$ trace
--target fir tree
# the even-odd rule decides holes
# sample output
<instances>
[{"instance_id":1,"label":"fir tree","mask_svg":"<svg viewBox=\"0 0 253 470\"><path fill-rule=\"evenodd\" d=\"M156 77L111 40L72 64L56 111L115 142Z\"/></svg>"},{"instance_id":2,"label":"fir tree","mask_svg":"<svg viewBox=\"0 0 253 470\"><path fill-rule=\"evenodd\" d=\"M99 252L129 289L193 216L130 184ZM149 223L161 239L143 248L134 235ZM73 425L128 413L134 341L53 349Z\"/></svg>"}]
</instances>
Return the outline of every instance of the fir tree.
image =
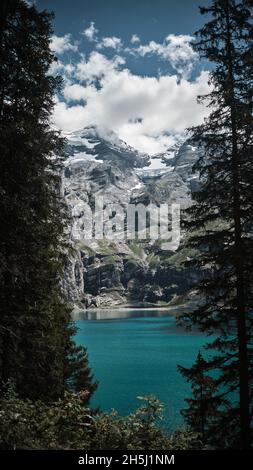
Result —
<instances>
[{"instance_id":1,"label":"fir tree","mask_svg":"<svg viewBox=\"0 0 253 470\"><path fill-rule=\"evenodd\" d=\"M204 332L216 335L216 339L207 346L213 353L206 367L215 372L215 383L219 391L215 396L218 408L221 398L229 400L229 406L223 409L217 418L213 437L217 446L227 445L246 449L250 447L252 436L251 422L252 418L252 390L250 386L253 377L252 334L252 293L253 243L252 232L253 210L253 167L252 162L253 134L252 100L253 90L253 49L252 0L237 1L233 0L214 0L209 8L201 8L201 14L209 14L209 20L197 34L196 50L204 57L212 61L212 70L210 74L211 93L204 97L210 107L210 114L203 124L192 129L192 141L202 149L202 155L195 166L200 175L200 190L193 194L194 203L188 213L190 219L186 226L190 234L189 245L200 249L201 253L192 263L200 270L208 273L198 286L199 292L206 301L192 313L185 314L182 320L188 326L195 324Z\"/></svg>"},{"instance_id":2,"label":"fir tree","mask_svg":"<svg viewBox=\"0 0 253 470\"><path fill-rule=\"evenodd\" d=\"M70 319L70 311L63 298L61 290L61 283L68 246L66 238L67 226L67 214L60 192L61 181L59 176L61 163L56 154L63 158L65 141L49 125L54 102L54 95L60 87L61 79L50 75L50 66L56 58L50 48L51 24L52 14L45 11L39 12L34 6L30 7L22 0L5 0L0 3L0 129L1 133L0 148L0 285L0 382L4 383L11 380L21 396L36 399L50 400L61 396L66 388L73 382L72 374L84 373L82 385L90 391L94 389L85 350L76 349L73 339L74 329Z\"/></svg>"},{"instance_id":3,"label":"fir tree","mask_svg":"<svg viewBox=\"0 0 253 470\"><path fill-rule=\"evenodd\" d=\"M209 429L213 427L217 416L222 413L221 408L225 409L227 400L221 399L219 405L219 410L217 404L217 400L215 396L217 392L217 386L214 377L207 375L208 367L208 362L203 357L201 353L199 352L195 363L190 370L179 365L179 370L186 379L187 381L191 383L192 393L192 397L185 400L189 407L181 411L182 414L190 428L201 436L201 440L204 445L211 437L209 434Z\"/></svg>"}]
</instances>

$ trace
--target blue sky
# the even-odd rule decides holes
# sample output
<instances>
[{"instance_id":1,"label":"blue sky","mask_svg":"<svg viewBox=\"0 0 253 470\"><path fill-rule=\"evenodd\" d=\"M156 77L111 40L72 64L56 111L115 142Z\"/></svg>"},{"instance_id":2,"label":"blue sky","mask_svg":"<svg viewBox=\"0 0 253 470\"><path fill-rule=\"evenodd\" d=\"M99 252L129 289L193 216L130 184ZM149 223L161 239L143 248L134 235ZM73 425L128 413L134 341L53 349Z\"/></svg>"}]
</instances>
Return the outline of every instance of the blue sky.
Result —
<instances>
[{"instance_id":1,"label":"blue sky","mask_svg":"<svg viewBox=\"0 0 253 470\"><path fill-rule=\"evenodd\" d=\"M200 60L191 47L193 33L205 22L197 9L200 2L202 6L211 3L206 0L84 0L65 0L57 1L37 0L36 4L40 8L55 11L54 32L51 45L59 60L52 69L52 73L58 73L64 77L64 86L62 95L56 99L56 103L54 119L57 126L65 131L71 131L91 124L97 126L103 132L110 129L114 130L119 137L138 149L152 154L164 151L184 134L184 128L201 122L207 111L200 105L196 105L196 95L208 92L208 64Z\"/></svg>"},{"instance_id":2,"label":"blue sky","mask_svg":"<svg viewBox=\"0 0 253 470\"><path fill-rule=\"evenodd\" d=\"M87 28L91 22L94 22L96 27L99 31L101 36L112 36L121 37L125 44L129 45L132 34L137 34L141 39L145 43L151 40L160 42L169 34L186 34L193 35L195 31L199 29L203 23L204 19L199 13L198 6L210 4L209 0L71 0L49 0L37 0L37 5L41 8L45 8L55 12L54 28L57 35L63 35L67 32L72 34L75 39L81 41L80 32ZM128 64L132 71L136 73L151 75L157 73L158 68L166 72L166 64L162 61L158 61L151 56L148 61L129 57ZM92 45L86 42L82 41L80 45L80 50L86 54L92 50Z\"/></svg>"}]
</instances>

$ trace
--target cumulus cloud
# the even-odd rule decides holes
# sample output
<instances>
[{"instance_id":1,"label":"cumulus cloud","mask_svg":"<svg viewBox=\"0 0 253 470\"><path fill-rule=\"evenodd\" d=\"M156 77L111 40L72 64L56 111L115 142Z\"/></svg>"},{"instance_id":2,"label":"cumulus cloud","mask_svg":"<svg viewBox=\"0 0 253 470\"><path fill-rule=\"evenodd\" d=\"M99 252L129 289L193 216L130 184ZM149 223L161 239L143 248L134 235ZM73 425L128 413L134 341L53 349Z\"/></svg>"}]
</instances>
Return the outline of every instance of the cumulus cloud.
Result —
<instances>
[{"instance_id":1,"label":"cumulus cloud","mask_svg":"<svg viewBox=\"0 0 253 470\"><path fill-rule=\"evenodd\" d=\"M53 122L56 126L62 130L76 130L86 125L86 117L84 120L84 108L82 105L68 106L65 102L59 101L56 97L55 101L54 116Z\"/></svg>"},{"instance_id":2,"label":"cumulus cloud","mask_svg":"<svg viewBox=\"0 0 253 470\"><path fill-rule=\"evenodd\" d=\"M118 55L110 60L98 52L92 52L87 60L76 65L76 77L79 83L67 84L64 90L65 101L56 101L54 117L55 124L62 130L74 130L91 124L95 124L102 129L107 127L116 132L120 138L139 150L153 154L164 151L173 144L188 126L200 124L207 113L205 106L197 103L197 96L209 92L208 73L203 71L193 82L182 78L180 82L175 74L158 77L147 77L134 74L126 68L122 68L123 60Z\"/></svg>"},{"instance_id":3,"label":"cumulus cloud","mask_svg":"<svg viewBox=\"0 0 253 470\"><path fill-rule=\"evenodd\" d=\"M119 50L122 46L123 45L121 39L117 37L113 36L111 37L106 37L102 38L102 39L97 46L98 49L106 48L110 48Z\"/></svg>"},{"instance_id":4,"label":"cumulus cloud","mask_svg":"<svg viewBox=\"0 0 253 470\"><path fill-rule=\"evenodd\" d=\"M78 101L86 101L90 99L96 95L97 91L96 87L92 85L88 86L83 86L79 84L75 83L77 84L70 84L65 86L63 92L64 97L67 102Z\"/></svg>"},{"instance_id":5,"label":"cumulus cloud","mask_svg":"<svg viewBox=\"0 0 253 470\"><path fill-rule=\"evenodd\" d=\"M136 34L132 35L130 48L124 48L121 39L115 36L99 38L94 22L82 33L88 40L94 42L95 49L87 57L80 53L78 60L73 63L65 63L62 59L52 64L50 72L62 75L66 81L61 98L56 98L54 113L54 124L59 128L65 131L72 131L92 124L97 126L99 130L111 129L122 139L137 149L148 153L152 155L165 151L184 135L185 129L190 126L200 124L208 112L205 106L197 103L197 95L207 94L210 90L208 83L208 72L203 72L193 80L189 79L191 71L197 59L197 55L191 45L192 37L188 35L178 35L170 34L161 43L153 41L143 45ZM130 52L142 57L153 55L171 64L175 72L160 76L144 76L133 73L126 66L125 59L122 55ZM52 37L52 47L60 54L68 50L76 51L77 47L71 40L71 36L67 34L61 37L56 36ZM114 56L109 58L105 53L109 47L114 51Z\"/></svg>"},{"instance_id":6,"label":"cumulus cloud","mask_svg":"<svg viewBox=\"0 0 253 470\"><path fill-rule=\"evenodd\" d=\"M96 36L98 32L98 31L95 27L95 23L93 22L91 22L89 27L84 30L82 34L90 41L96 41Z\"/></svg>"},{"instance_id":7,"label":"cumulus cloud","mask_svg":"<svg viewBox=\"0 0 253 470\"><path fill-rule=\"evenodd\" d=\"M57 60L52 63L49 70L49 73L53 75L62 75L65 80L71 77L74 73L76 69L76 68L73 64L69 63L65 63L60 60Z\"/></svg>"},{"instance_id":8,"label":"cumulus cloud","mask_svg":"<svg viewBox=\"0 0 253 470\"><path fill-rule=\"evenodd\" d=\"M169 34L165 39L162 44L155 41L151 41L145 45L140 45L132 51L136 54L138 54L143 57L147 55L156 55L164 60L168 61L175 70L182 76L186 78L190 75L194 64L197 58L197 54L192 47L191 43L194 39L188 35L179 35Z\"/></svg>"},{"instance_id":9,"label":"cumulus cloud","mask_svg":"<svg viewBox=\"0 0 253 470\"><path fill-rule=\"evenodd\" d=\"M138 35L137 34L133 34L131 38L131 43L134 44L140 43L140 39Z\"/></svg>"},{"instance_id":10,"label":"cumulus cloud","mask_svg":"<svg viewBox=\"0 0 253 470\"><path fill-rule=\"evenodd\" d=\"M117 69L126 62L121 56L116 56L110 60L104 55L96 51L93 51L87 60L83 59L80 63L77 64L76 73L76 78L81 82L90 83L95 80L99 80L106 75L108 77L112 72L117 70Z\"/></svg>"},{"instance_id":11,"label":"cumulus cloud","mask_svg":"<svg viewBox=\"0 0 253 470\"><path fill-rule=\"evenodd\" d=\"M52 35L50 47L56 54L61 54L67 51L70 51L77 52L78 48L77 44L72 42L71 35L67 34L63 36Z\"/></svg>"}]
</instances>

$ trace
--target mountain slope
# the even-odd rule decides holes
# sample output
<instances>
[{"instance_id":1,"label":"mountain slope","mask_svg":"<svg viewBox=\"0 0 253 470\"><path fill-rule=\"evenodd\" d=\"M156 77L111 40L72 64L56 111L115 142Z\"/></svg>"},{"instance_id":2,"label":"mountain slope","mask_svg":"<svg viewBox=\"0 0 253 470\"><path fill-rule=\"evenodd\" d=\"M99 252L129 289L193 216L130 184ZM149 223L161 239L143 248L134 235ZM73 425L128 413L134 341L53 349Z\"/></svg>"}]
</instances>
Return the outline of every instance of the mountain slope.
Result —
<instances>
[{"instance_id":1,"label":"mountain slope","mask_svg":"<svg viewBox=\"0 0 253 470\"><path fill-rule=\"evenodd\" d=\"M140 302L167 302L184 291L186 281L179 272L180 270L167 261L176 254L161 251L159 241L141 240L111 240L105 239L97 240L91 238L90 225L91 219L90 208L94 209L95 197L103 197L104 210L111 204L117 204L124 209L128 203L143 204L180 203L182 208L190 204L190 193L192 186L196 181L191 173L191 168L196 158L196 151L186 143L180 148L174 157L159 168L153 169L152 158L135 150L122 141L112 132L101 135L96 128L90 127L66 135L68 142L67 147L68 157L65 163L63 179L64 194L72 215L73 223L71 235L76 251L66 270L64 287L69 300L84 307L97 306L112 306L126 304L136 304ZM106 224L110 224L110 212L104 214Z\"/></svg>"}]
</instances>

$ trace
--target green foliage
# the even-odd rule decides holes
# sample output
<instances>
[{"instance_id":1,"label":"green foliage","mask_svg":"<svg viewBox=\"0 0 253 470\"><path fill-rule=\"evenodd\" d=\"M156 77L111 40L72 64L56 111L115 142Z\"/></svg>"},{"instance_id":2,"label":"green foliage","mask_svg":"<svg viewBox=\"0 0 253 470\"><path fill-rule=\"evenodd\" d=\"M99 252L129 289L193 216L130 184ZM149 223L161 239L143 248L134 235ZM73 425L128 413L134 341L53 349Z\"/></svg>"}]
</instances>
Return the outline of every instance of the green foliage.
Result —
<instances>
[{"instance_id":1,"label":"green foliage","mask_svg":"<svg viewBox=\"0 0 253 470\"><path fill-rule=\"evenodd\" d=\"M140 241L134 241L134 240L129 242L129 246L131 250L132 251L134 256L138 258L143 259L145 258L145 253L143 245Z\"/></svg>"},{"instance_id":2,"label":"green foliage","mask_svg":"<svg viewBox=\"0 0 253 470\"><path fill-rule=\"evenodd\" d=\"M161 256L154 254L156 253L150 253L149 255L148 253L146 260L148 264L150 269L154 269L158 268L161 262L160 257Z\"/></svg>"},{"instance_id":3,"label":"green foliage","mask_svg":"<svg viewBox=\"0 0 253 470\"><path fill-rule=\"evenodd\" d=\"M195 249L183 247L179 250L177 252L166 259L166 264L173 266L179 269L183 269L186 263L192 259L196 259L199 253L199 251Z\"/></svg>"},{"instance_id":4,"label":"green foliage","mask_svg":"<svg viewBox=\"0 0 253 470\"><path fill-rule=\"evenodd\" d=\"M88 256L94 256L96 255L96 251L90 247L83 241L79 241L76 245L76 251L77 249L84 252L88 254Z\"/></svg>"},{"instance_id":5,"label":"green foliage","mask_svg":"<svg viewBox=\"0 0 253 470\"><path fill-rule=\"evenodd\" d=\"M253 306L252 261L253 240L252 235L253 205L253 172L252 161L253 137L252 92L253 70L252 52L253 45L252 0L213 0L210 6L201 9L201 14L208 14L208 21L196 35L195 48L200 55L211 61L213 65L210 77L211 92L199 100L206 101L210 109L210 114L203 124L191 129L193 144L198 146L201 151L201 155L194 168L200 176L199 189L193 195L194 203L188 211L188 219L184 227L188 230L187 248L199 249L199 255L186 263L204 274L195 288L202 300L194 311L183 314L181 323L188 327L195 325L203 332L215 335L216 339L211 342L205 347L212 351L209 360L202 362L203 370L202 380L206 387L210 380L214 388L212 405L216 410L215 420L207 423L207 434L210 442L218 447L250 448L252 441L252 394L250 389L253 375L252 345L253 329L252 310ZM195 374L196 364L183 374L193 383L195 393L199 394L199 386ZM196 417L198 402L189 400L191 414ZM214 382L205 375L208 371Z\"/></svg>"},{"instance_id":6,"label":"green foliage","mask_svg":"<svg viewBox=\"0 0 253 470\"><path fill-rule=\"evenodd\" d=\"M191 383L192 393L192 397L188 398L185 400L189 407L181 411L181 412L185 419L187 424L192 430L200 435L203 443L212 442L212 433L209 431L215 427L216 420L226 409L227 403L226 398L220 398L219 403L219 409L217 406L216 396L218 392L215 378L212 376L207 374L208 366L208 361L207 363L199 351L195 364L189 369L180 366L179 369L187 381Z\"/></svg>"},{"instance_id":7,"label":"green foliage","mask_svg":"<svg viewBox=\"0 0 253 470\"><path fill-rule=\"evenodd\" d=\"M61 286L68 249L67 237L68 217L60 189L61 185L60 174L65 142L51 127L50 121L54 103L54 96L61 84L61 78L50 76L50 66L56 60L50 48L51 24L52 15L45 11L41 12L21 0L6 1L2 0L0 8L0 130L1 134L0 149L0 299L0 382L12 380L21 396L37 399L50 400L62 396L70 381L77 382L68 375L73 373L76 366L85 375L92 390L85 351L76 348L72 340L74 330L70 320L70 311L63 298Z\"/></svg>"},{"instance_id":8,"label":"green foliage","mask_svg":"<svg viewBox=\"0 0 253 470\"><path fill-rule=\"evenodd\" d=\"M116 263L121 261L120 257L117 255L109 255L105 257L103 261L105 265L106 264L111 265L115 265Z\"/></svg>"},{"instance_id":9,"label":"green foliage","mask_svg":"<svg viewBox=\"0 0 253 470\"><path fill-rule=\"evenodd\" d=\"M95 450L110 450L119 449L134 450L201 449L202 445L197 434L185 429L179 430L172 437L158 425L162 417L162 407L159 401L153 396L143 397L144 404L135 412L126 417L120 417L115 411L110 414L91 411L86 404L87 400L86 391L74 394L67 392L62 399L50 404L39 401L21 400L15 393L10 386L0 400L0 449L72 449Z\"/></svg>"}]
</instances>

